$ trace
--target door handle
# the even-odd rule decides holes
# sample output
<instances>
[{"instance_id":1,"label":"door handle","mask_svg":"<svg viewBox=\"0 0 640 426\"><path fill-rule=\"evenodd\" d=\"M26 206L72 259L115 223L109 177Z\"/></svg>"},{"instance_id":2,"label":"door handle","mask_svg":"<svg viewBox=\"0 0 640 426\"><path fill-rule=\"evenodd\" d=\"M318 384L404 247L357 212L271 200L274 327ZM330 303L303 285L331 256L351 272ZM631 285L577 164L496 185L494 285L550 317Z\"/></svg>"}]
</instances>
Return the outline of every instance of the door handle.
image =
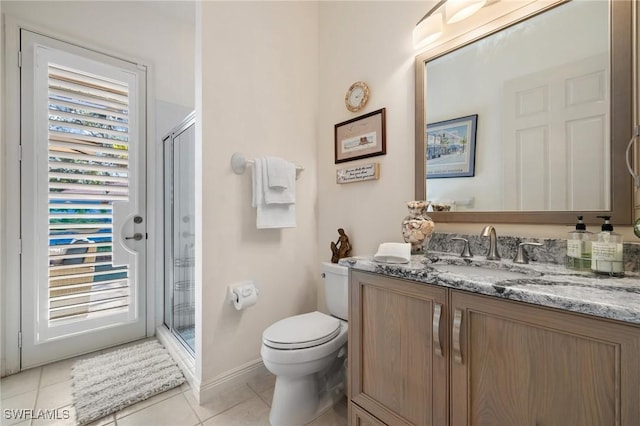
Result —
<instances>
[{"instance_id":1,"label":"door handle","mask_svg":"<svg viewBox=\"0 0 640 426\"><path fill-rule=\"evenodd\" d=\"M433 341L433 345L435 350L435 354L441 357L443 356L442 347L440 340L440 322L442 310L442 304L435 303L434 306L434 310L432 327Z\"/></svg>"},{"instance_id":2,"label":"door handle","mask_svg":"<svg viewBox=\"0 0 640 426\"><path fill-rule=\"evenodd\" d=\"M459 309L455 309L454 319L453 324L453 347L454 361L459 364L463 363L462 359L460 338L460 334L463 312Z\"/></svg>"},{"instance_id":3,"label":"door handle","mask_svg":"<svg viewBox=\"0 0 640 426\"><path fill-rule=\"evenodd\" d=\"M132 236L125 237L125 240L129 240L132 239L136 241L139 241L143 239L143 237L142 233L136 233Z\"/></svg>"}]
</instances>

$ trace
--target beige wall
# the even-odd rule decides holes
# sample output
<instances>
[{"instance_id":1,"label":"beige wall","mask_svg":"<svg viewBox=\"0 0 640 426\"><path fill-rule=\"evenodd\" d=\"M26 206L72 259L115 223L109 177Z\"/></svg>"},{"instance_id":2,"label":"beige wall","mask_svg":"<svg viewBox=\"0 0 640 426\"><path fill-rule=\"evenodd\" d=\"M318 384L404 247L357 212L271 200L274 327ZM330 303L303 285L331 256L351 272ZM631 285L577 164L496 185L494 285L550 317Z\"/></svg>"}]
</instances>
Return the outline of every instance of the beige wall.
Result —
<instances>
[{"instance_id":1,"label":"beige wall","mask_svg":"<svg viewBox=\"0 0 640 426\"><path fill-rule=\"evenodd\" d=\"M353 255L373 254L381 241L401 241L400 224L406 213L405 201L413 199L414 157L414 51L412 45L412 28L428 9L428 2L394 2L322 2L320 6L320 86L318 134L318 260L327 259L329 241L336 239L337 227L344 227L354 246ZM375 161L381 163L381 180L339 185L335 183L336 169L345 166L333 164L333 124L382 108L387 107L387 155L348 163L348 166ZM571 227L554 225L513 225L496 223L498 235L564 238ZM357 114L349 113L344 106L344 93L351 83L361 79L368 83L372 93L367 107ZM479 233L483 224L458 224L436 223L436 231L443 232ZM629 241L639 242L629 226L615 228ZM323 307L322 287L318 286L319 305ZM598 227L589 227L597 233Z\"/></svg>"},{"instance_id":2,"label":"beige wall","mask_svg":"<svg viewBox=\"0 0 640 426\"><path fill-rule=\"evenodd\" d=\"M194 69L194 40L193 23L181 21L172 16L167 16L167 9L151 7L143 2L121 1L8 1L3 0L0 5L2 12L36 25L39 30L50 30L53 35L108 53L114 54L125 59L143 61L152 66L152 79L150 84L156 92L157 99L188 106L194 104ZM176 4L176 10L185 8Z\"/></svg>"},{"instance_id":3,"label":"beige wall","mask_svg":"<svg viewBox=\"0 0 640 426\"><path fill-rule=\"evenodd\" d=\"M353 246L353 254L372 254L377 248L379 243L385 241L402 241L400 229L402 220L407 213L406 202L414 198L414 53L411 36L413 26L425 12L426 2L320 2L320 89L318 123L318 248L319 260L328 260L331 254L329 244L337 239L336 228L343 227L349 236ZM386 155L334 165L334 124L386 107ZM379 161L381 168L379 180L337 185L335 176L337 168ZM353 114L344 107L344 95L349 85L358 80L366 81L370 89L370 98L364 110Z\"/></svg>"},{"instance_id":4,"label":"beige wall","mask_svg":"<svg viewBox=\"0 0 640 426\"><path fill-rule=\"evenodd\" d=\"M266 326L284 317L313 310L316 305L314 276L319 272L316 263L316 127L318 83L318 7L316 2L201 2L196 24L202 36L197 49L197 89L196 108L199 113L201 162L197 166L197 180L201 186L196 203L201 206L196 232L202 239L196 268L200 270L202 279L197 282L196 328L200 331L196 345L198 351L196 373L204 387L239 367L259 360L262 333ZM297 182L297 228L278 230L257 230L255 209L251 207L251 172L236 176L230 168L230 156L237 151L251 158L264 155L282 156L304 167ZM237 311L225 301L227 284L254 279L260 290L258 304L246 310Z\"/></svg>"}]
</instances>

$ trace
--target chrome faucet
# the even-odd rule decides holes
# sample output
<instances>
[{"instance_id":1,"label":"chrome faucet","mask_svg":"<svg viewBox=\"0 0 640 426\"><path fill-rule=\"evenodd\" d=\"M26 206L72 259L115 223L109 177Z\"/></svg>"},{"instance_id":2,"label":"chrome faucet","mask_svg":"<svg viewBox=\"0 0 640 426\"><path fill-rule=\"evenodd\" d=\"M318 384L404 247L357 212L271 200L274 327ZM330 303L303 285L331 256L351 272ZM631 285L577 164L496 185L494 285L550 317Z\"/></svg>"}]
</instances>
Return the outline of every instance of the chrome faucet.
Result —
<instances>
[{"instance_id":1,"label":"chrome faucet","mask_svg":"<svg viewBox=\"0 0 640 426\"><path fill-rule=\"evenodd\" d=\"M525 264L529 264L529 259L526 250L523 248L526 246L541 246L544 244L533 242L523 242L519 243L516 255L513 260L513 263Z\"/></svg>"},{"instance_id":2,"label":"chrome faucet","mask_svg":"<svg viewBox=\"0 0 640 426\"><path fill-rule=\"evenodd\" d=\"M453 241L462 241L464 242L463 249L460 255L461 258L472 258L473 256L470 250L470 248L468 240L464 238L459 238L458 237L450 239Z\"/></svg>"},{"instance_id":3,"label":"chrome faucet","mask_svg":"<svg viewBox=\"0 0 640 426\"><path fill-rule=\"evenodd\" d=\"M490 243L489 250L486 257L487 260L500 260L501 258L498 252L497 243L497 238L495 229L492 225L488 225L484 227L481 233L481 236L490 238Z\"/></svg>"}]
</instances>

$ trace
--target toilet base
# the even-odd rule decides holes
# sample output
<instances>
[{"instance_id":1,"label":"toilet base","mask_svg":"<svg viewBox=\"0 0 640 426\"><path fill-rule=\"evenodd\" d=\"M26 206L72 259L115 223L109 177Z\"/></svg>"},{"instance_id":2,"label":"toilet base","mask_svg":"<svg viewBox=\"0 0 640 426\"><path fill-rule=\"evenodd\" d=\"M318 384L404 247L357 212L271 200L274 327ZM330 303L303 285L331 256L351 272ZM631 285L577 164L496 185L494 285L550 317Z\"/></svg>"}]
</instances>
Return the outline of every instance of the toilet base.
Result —
<instances>
[{"instance_id":1,"label":"toilet base","mask_svg":"<svg viewBox=\"0 0 640 426\"><path fill-rule=\"evenodd\" d=\"M345 394L346 358L341 356L335 360L330 367L322 372L305 376L291 377L277 376L269 419L271 426L302 426L310 422L343 398Z\"/></svg>"}]
</instances>

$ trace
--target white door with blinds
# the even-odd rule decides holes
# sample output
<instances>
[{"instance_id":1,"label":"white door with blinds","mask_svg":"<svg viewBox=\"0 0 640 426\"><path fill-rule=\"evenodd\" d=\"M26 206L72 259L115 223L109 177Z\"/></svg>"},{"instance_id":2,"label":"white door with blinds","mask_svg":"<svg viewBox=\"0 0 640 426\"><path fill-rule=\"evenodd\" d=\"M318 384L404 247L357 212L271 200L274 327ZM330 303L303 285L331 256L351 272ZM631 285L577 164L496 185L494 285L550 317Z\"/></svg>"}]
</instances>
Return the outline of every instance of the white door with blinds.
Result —
<instances>
[{"instance_id":1,"label":"white door with blinds","mask_svg":"<svg viewBox=\"0 0 640 426\"><path fill-rule=\"evenodd\" d=\"M23 30L21 34L21 232L22 239L21 274L22 331L21 356L22 369L144 337L146 332L145 293L145 254L146 238L145 189L145 85L146 75L143 67Z\"/></svg>"}]
</instances>

